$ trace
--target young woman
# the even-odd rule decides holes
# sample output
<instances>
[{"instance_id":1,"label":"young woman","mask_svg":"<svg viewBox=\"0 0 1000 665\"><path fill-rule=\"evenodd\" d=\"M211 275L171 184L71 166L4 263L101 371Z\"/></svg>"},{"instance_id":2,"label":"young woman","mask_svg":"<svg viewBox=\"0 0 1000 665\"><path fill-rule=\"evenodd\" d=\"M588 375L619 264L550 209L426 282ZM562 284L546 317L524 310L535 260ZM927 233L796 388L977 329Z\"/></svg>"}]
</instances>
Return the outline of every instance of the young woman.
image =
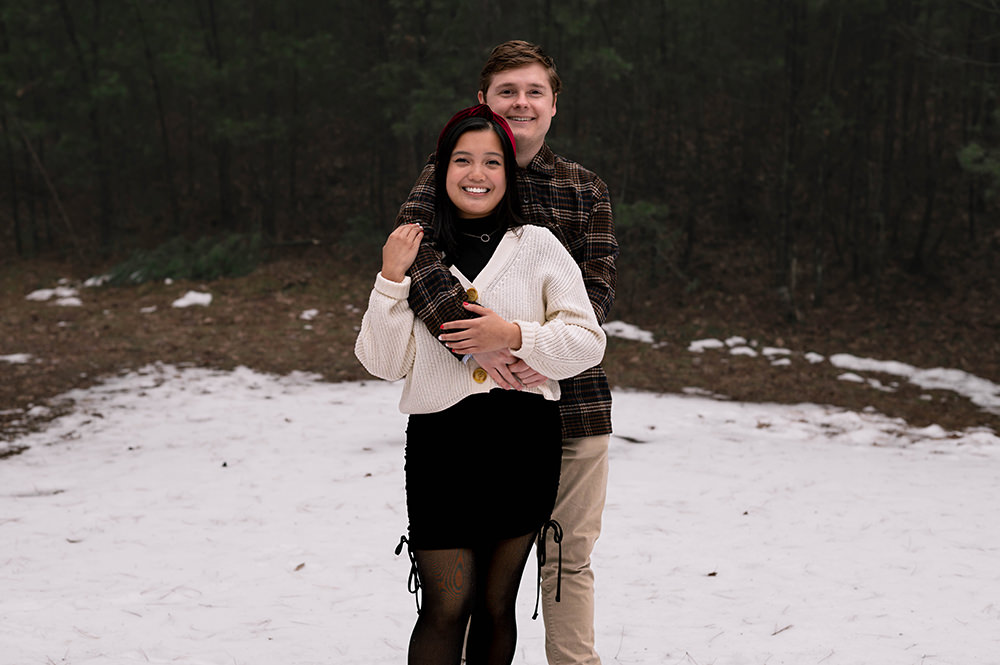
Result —
<instances>
[{"instance_id":1,"label":"young woman","mask_svg":"<svg viewBox=\"0 0 1000 665\"><path fill-rule=\"evenodd\" d=\"M573 376L601 361L607 339L597 322L577 264L549 230L524 224L517 212L515 145L508 123L483 104L458 112L439 135L436 158L437 197L432 239L467 292L467 307L478 316L466 324L480 327L492 350L506 348L551 380L536 387L502 391L473 359L450 351L408 308L409 270L426 231L417 225L402 225L392 232L383 249L383 259L356 344L356 355L370 373L387 380L405 379L400 407L408 415L405 474L410 549L423 602L409 645L408 664L458 665L468 625L467 661L470 665L511 663L516 643L515 601L522 573L536 535L549 519L558 486L561 451L558 379Z\"/></svg>"}]
</instances>

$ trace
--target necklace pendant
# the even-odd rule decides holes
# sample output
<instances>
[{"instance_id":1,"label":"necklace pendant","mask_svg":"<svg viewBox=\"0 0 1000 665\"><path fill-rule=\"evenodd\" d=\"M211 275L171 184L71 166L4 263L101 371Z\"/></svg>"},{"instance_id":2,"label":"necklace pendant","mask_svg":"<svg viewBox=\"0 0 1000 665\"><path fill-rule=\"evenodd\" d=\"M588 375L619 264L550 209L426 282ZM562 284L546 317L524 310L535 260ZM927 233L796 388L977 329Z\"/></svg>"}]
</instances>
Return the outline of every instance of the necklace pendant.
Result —
<instances>
[{"instance_id":1,"label":"necklace pendant","mask_svg":"<svg viewBox=\"0 0 1000 665\"><path fill-rule=\"evenodd\" d=\"M462 235L472 238L477 238L483 243L489 243L493 234L499 231L499 229L494 229L494 231L477 234L464 231L460 231Z\"/></svg>"}]
</instances>

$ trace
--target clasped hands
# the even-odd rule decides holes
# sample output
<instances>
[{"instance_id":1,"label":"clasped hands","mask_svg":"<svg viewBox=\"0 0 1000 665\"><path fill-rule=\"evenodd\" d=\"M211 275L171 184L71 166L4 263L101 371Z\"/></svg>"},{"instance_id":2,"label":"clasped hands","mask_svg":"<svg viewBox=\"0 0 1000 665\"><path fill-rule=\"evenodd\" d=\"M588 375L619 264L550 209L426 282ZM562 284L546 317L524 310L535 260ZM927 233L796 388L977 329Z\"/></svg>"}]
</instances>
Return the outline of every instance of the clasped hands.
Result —
<instances>
[{"instance_id":1,"label":"clasped hands","mask_svg":"<svg viewBox=\"0 0 1000 665\"><path fill-rule=\"evenodd\" d=\"M479 317L447 322L441 326L442 332L438 337L448 348L457 353L473 355L476 361L503 390L537 387L547 381L547 377L532 369L527 363L510 352L521 347L521 332L518 324L507 321L488 308L472 303L463 303L464 307Z\"/></svg>"}]
</instances>

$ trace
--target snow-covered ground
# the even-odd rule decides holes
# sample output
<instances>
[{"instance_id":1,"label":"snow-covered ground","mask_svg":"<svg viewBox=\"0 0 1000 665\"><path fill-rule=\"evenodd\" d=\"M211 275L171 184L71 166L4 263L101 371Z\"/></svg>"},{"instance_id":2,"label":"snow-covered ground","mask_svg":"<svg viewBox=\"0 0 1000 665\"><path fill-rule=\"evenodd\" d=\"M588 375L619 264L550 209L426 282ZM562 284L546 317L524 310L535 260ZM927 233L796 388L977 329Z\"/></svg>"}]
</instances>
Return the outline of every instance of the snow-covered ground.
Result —
<instances>
[{"instance_id":1,"label":"snow-covered ground","mask_svg":"<svg viewBox=\"0 0 1000 665\"><path fill-rule=\"evenodd\" d=\"M330 384L310 375L271 376L243 368L230 372L156 365L65 395L76 403L71 413L7 446L24 452L0 460L0 665L113 665L137 663L272 665L403 663L416 608L406 589L408 562L392 552L406 526L402 479L404 417L396 407L401 386L376 381ZM735 403L697 395L672 395L616 390L606 526L594 558L598 579L598 645L605 664L764 665L1000 665L1000 499L1000 437L985 427L950 433L936 426L917 429L874 412L856 413L826 406ZM1000 386L958 370L770 347L736 336L693 341L686 352L761 356L775 366L827 362L843 370L840 379L894 391L888 375L927 389L956 391L989 412L1000 413ZM542 621L530 621L535 595L533 562L521 586L518 664L544 664ZM85 307L85 294L68 282L27 295L40 306ZM658 346L652 334L616 320L606 325L609 335ZM163 306L211 306L211 294L188 291ZM15 348L2 347L0 365L41 361ZM299 316L307 328L319 312L309 309ZM101 286L96 277L81 287Z\"/></svg>"},{"instance_id":2,"label":"snow-covered ground","mask_svg":"<svg viewBox=\"0 0 1000 665\"><path fill-rule=\"evenodd\" d=\"M392 551L406 525L402 483L404 417L395 409L401 386L379 382L327 384L310 375L270 376L243 369L229 372L156 365L72 394L74 412L13 443L27 451L0 461L0 665L175 663L206 665L402 664L416 608L405 588L409 562ZM987 665L1000 663L1000 439L986 428L949 433L938 427L918 429L875 413L854 413L824 406L735 403L697 396L615 391L609 501L594 563L598 577L598 644L604 663L711 665ZM520 595L518 664L544 664L541 620L533 622L535 564L529 563ZM907 366L892 366L899 376L976 394L984 409L998 406L997 385L952 373L925 374ZM823 359L728 339L690 352L762 353L774 361L817 362ZM888 369L845 356L836 359L851 374ZM32 362L14 349L0 349L0 362Z\"/></svg>"}]
</instances>

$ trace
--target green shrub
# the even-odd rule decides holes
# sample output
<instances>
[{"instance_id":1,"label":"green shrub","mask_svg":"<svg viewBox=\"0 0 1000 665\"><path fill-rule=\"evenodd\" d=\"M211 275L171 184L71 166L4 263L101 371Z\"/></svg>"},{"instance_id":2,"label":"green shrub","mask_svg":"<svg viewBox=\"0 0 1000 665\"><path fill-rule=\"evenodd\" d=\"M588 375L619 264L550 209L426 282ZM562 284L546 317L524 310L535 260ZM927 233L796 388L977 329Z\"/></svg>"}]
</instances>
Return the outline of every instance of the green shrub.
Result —
<instances>
[{"instance_id":1,"label":"green shrub","mask_svg":"<svg viewBox=\"0 0 1000 665\"><path fill-rule=\"evenodd\" d=\"M988 177L989 185L987 191L988 196L995 197L1000 193L1000 149L991 150L977 143L973 142L963 147L958 153L958 158L961 165L966 171L976 175Z\"/></svg>"},{"instance_id":2,"label":"green shrub","mask_svg":"<svg viewBox=\"0 0 1000 665\"><path fill-rule=\"evenodd\" d=\"M137 250L127 259L111 269L109 283L117 285L135 284L166 279L186 279L210 281L220 278L246 275L253 271L261 262L261 243L259 234L230 234L220 237L204 237L191 241L181 238L172 239L150 250Z\"/></svg>"}]
</instances>

